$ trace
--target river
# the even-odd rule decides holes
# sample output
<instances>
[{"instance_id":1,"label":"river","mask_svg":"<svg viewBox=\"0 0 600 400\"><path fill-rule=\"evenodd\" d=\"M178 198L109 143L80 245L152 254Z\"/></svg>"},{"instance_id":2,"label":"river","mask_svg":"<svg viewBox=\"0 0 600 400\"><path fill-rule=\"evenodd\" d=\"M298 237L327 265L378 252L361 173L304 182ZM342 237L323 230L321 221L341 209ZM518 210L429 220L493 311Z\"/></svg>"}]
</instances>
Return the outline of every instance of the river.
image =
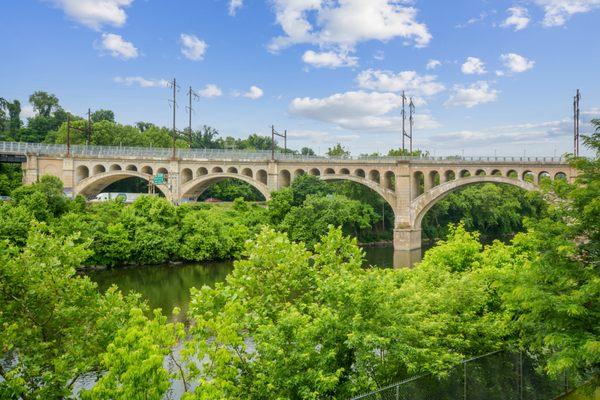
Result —
<instances>
[{"instance_id":1,"label":"river","mask_svg":"<svg viewBox=\"0 0 600 400\"><path fill-rule=\"evenodd\" d=\"M152 308L161 308L164 313L170 313L174 307L179 307L183 312L179 315L184 318L190 298L190 288L195 287L199 288L205 285L214 286L215 283L224 281L227 274L233 270L233 262L212 262L189 264L172 264L91 271L86 274L97 283L102 292L115 283L124 292L136 291L141 294ZM365 264L383 267L390 267L393 263L394 250L390 245L381 247L365 247L366 259Z\"/></svg>"}]
</instances>

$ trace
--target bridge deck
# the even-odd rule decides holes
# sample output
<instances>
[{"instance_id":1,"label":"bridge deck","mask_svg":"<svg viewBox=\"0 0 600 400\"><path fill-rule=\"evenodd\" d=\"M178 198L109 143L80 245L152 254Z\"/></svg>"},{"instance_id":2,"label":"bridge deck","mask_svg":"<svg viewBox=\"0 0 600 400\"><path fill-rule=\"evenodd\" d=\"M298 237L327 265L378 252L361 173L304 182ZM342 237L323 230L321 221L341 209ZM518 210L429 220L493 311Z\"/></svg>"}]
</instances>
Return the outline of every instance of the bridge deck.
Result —
<instances>
[{"instance_id":1,"label":"bridge deck","mask_svg":"<svg viewBox=\"0 0 600 400\"><path fill-rule=\"evenodd\" d=\"M393 164L399 162L455 164L476 163L511 164L566 164L567 160L563 157L474 157L454 156L434 157L430 156L416 157L360 156L337 157L309 156L289 153L275 152L275 159L279 161L311 163L346 163L354 161L362 163L388 163ZM70 149L71 156L83 158L141 158L151 160L170 160L173 154L171 148L155 148L131 147L72 145ZM197 161L215 160L228 161L262 161L266 162L272 160L270 151L225 150L219 149L192 149L178 148L176 152L176 158L180 160ZM67 146L59 144L31 143L21 142L0 142L0 154L22 156L29 154L41 156L48 156L65 157L67 153Z\"/></svg>"}]
</instances>

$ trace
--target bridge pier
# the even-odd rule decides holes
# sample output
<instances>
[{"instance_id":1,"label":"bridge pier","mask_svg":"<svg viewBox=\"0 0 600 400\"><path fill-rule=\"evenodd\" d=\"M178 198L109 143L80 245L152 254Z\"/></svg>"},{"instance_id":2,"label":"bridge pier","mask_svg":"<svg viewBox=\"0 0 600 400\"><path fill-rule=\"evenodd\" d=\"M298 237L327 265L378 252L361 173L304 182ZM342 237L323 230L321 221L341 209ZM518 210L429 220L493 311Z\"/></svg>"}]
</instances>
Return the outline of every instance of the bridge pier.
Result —
<instances>
[{"instance_id":1,"label":"bridge pier","mask_svg":"<svg viewBox=\"0 0 600 400\"><path fill-rule=\"evenodd\" d=\"M420 261L421 257L421 229L409 228L395 228L393 232L394 262L394 268L403 267L411 267L416 262Z\"/></svg>"}]
</instances>

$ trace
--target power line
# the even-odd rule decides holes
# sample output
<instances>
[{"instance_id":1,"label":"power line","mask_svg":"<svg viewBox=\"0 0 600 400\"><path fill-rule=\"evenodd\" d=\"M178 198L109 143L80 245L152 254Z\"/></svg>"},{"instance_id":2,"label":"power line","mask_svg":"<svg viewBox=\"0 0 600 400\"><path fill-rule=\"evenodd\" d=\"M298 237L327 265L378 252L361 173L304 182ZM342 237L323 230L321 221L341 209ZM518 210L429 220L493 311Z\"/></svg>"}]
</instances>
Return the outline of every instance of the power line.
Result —
<instances>
[{"instance_id":1,"label":"power line","mask_svg":"<svg viewBox=\"0 0 600 400\"><path fill-rule=\"evenodd\" d=\"M404 154L405 148L405 143L406 131L405 127L406 113L405 106L406 98L405 93L406 92L402 91L402 109L401 113L402 117L402 149Z\"/></svg>"},{"instance_id":2,"label":"power line","mask_svg":"<svg viewBox=\"0 0 600 400\"><path fill-rule=\"evenodd\" d=\"M412 155L413 147L413 134L414 118L415 108L416 110L413 100L412 96L410 99L409 109L410 115L409 122L410 130L409 141L410 155Z\"/></svg>"},{"instance_id":3,"label":"power line","mask_svg":"<svg viewBox=\"0 0 600 400\"><path fill-rule=\"evenodd\" d=\"M278 136L284 138L284 152L287 152L287 130L284 130L284 134L279 133L274 129L274 125L272 125L272 130L271 151L271 155L272 155L271 159L273 160L275 159L274 155L275 147L275 136Z\"/></svg>"}]
</instances>

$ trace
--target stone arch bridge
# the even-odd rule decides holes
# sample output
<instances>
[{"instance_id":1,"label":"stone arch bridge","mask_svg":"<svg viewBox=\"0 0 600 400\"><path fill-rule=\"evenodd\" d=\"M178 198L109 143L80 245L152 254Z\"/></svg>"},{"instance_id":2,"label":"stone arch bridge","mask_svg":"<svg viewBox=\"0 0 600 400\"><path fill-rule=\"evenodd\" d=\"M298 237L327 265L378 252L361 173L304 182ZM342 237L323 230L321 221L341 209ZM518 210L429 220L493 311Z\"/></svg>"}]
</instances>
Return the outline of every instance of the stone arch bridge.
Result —
<instances>
[{"instance_id":1,"label":"stone arch bridge","mask_svg":"<svg viewBox=\"0 0 600 400\"><path fill-rule=\"evenodd\" d=\"M468 185L485 182L513 185L526 190L536 190L541 179L565 179L572 182L576 173L563 158L545 157L385 157L333 158L278 154L272 160L270 152L257 152L199 149L178 149L174 158L171 149L134 148L91 146L71 146L22 143L0 142L0 157L10 157L23 163L24 183L34 183L44 174L55 175L63 181L66 191L92 198L112 183L128 177L136 177L150 181L155 174L162 173L168 175L168 182L155 187L176 205L185 199L196 198L211 185L219 181L232 178L246 182L255 187L268 201L271 192L290 185L296 177L302 174L310 174L327 181L349 180L366 186L384 198L394 212L395 220L393 245L396 252L395 265L410 265L421 257L421 222L427 211L440 200L455 190Z\"/></svg>"}]
</instances>

